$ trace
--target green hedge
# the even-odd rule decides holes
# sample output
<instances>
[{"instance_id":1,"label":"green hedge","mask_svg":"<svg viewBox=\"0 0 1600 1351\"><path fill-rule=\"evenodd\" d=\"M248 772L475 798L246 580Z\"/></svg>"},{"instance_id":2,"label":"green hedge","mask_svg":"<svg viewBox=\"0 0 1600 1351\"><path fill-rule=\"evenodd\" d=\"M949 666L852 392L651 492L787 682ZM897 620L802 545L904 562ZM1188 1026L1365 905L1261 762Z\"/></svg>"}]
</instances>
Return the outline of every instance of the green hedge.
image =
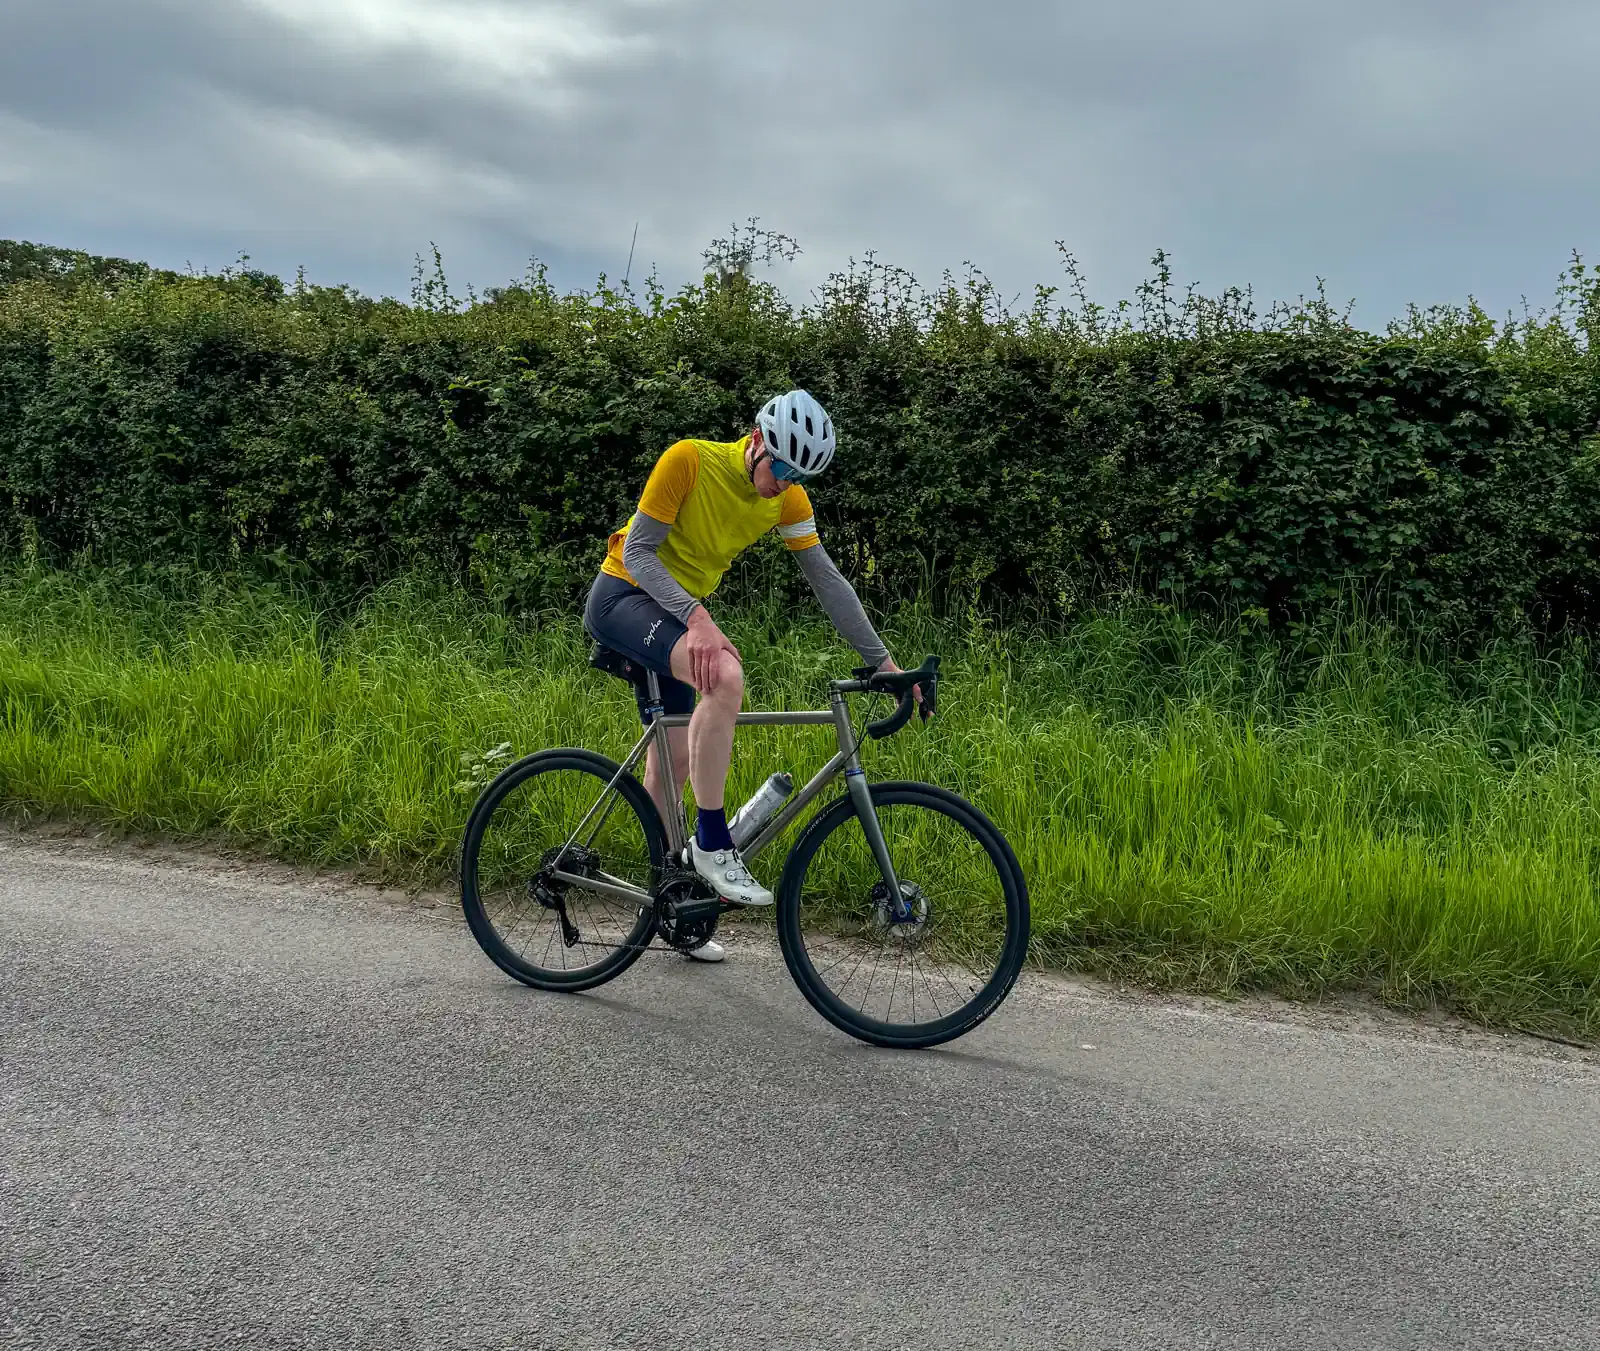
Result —
<instances>
[{"instance_id":1,"label":"green hedge","mask_svg":"<svg viewBox=\"0 0 1600 1351\"><path fill-rule=\"evenodd\" d=\"M459 305L435 276L406 304L239 271L193 278L13 244L0 249L0 549L113 563L224 566L267 556L337 581L367 584L419 565L441 567L525 604L566 604L595 571L604 536L627 516L654 456L678 436L734 437L773 390L801 384L824 400L843 432L837 468L815 495L829 546L883 603L924 590L1064 610L1139 588L1283 622L1313 620L1358 593L1463 633L1592 624L1600 612L1600 286L1579 262L1565 277L1556 315L1497 327L1476 311L1418 314L1382 336L1354 330L1319 302L1258 318L1239 299L1174 301L1164 271L1132 308L1058 307L1047 290L1025 314L1005 315L980 277L922 295L875 266L836 278L805 312L735 270L680 292L558 294L541 276Z\"/></svg>"}]
</instances>

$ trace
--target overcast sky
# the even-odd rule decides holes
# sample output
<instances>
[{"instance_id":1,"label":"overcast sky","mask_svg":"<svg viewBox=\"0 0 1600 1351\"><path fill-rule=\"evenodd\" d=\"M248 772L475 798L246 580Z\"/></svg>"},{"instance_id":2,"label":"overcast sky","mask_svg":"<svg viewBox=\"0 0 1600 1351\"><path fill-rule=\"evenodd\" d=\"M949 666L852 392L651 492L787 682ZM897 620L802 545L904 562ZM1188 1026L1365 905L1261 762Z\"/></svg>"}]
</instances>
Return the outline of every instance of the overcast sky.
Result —
<instances>
[{"instance_id":1,"label":"overcast sky","mask_svg":"<svg viewBox=\"0 0 1600 1351\"><path fill-rule=\"evenodd\" d=\"M1009 294L1059 279L1054 240L1065 239L1103 302L1130 294L1158 246L1172 252L1177 277L1211 290L1250 282L1267 299L1310 291L1318 275L1369 324L1416 303L1479 299L1497 313L1527 297L1543 305L1573 247L1600 259L1600 2L1578 0L576 0L0 0L0 234L184 266L219 267L246 251L259 267L404 296L415 255L437 240L454 282L497 285L539 255L562 286L622 273L637 221L636 278L655 264L670 287L694 277L706 242L752 214L798 238L804 256L770 274L794 296L868 249L929 279L972 259Z\"/></svg>"}]
</instances>

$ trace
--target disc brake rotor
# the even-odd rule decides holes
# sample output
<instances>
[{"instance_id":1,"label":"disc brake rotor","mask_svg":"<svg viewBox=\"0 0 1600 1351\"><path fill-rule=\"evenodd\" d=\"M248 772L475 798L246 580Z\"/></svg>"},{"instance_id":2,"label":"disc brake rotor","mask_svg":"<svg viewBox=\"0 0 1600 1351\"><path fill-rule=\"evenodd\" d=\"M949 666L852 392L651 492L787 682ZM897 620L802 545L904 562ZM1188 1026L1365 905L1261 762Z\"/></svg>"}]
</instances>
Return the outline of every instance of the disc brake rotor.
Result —
<instances>
[{"instance_id":1,"label":"disc brake rotor","mask_svg":"<svg viewBox=\"0 0 1600 1351\"><path fill-rule=\"evenodd\" d=\"M902 902L898 908L890 897L887 885L881 881L875 883L870 894L872 921L878 932L892 939L907 943L916 941L923 934L929 915L928 898L917 883L901 878L899 882Z\"/></svg>"}]
</instances>

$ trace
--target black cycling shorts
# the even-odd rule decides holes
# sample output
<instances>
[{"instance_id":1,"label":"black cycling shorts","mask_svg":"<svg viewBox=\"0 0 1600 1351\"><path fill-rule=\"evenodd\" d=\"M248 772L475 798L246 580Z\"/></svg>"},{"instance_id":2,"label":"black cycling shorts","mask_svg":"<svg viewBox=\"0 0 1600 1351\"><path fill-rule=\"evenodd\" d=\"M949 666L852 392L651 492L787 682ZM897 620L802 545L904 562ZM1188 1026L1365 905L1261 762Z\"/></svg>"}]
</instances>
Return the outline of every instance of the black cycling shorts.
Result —
<instances>
[{"instance_id":1,"label":"black cycling shorts","mask_svg":"<svg viewBox=\"0 0 1600 1351\"><path fill-rule=\"evenodd\" d=\"M687 631L685 625L667 612L642 589L602 571L593 584L586 603L583 622L592 639L657 673L664 711L670 715L689 714L695 706L694 688L670 675L670 652ZM643 688L635 687L642 722L645 718L647 695Z\"/></svg>"}]
</instances>

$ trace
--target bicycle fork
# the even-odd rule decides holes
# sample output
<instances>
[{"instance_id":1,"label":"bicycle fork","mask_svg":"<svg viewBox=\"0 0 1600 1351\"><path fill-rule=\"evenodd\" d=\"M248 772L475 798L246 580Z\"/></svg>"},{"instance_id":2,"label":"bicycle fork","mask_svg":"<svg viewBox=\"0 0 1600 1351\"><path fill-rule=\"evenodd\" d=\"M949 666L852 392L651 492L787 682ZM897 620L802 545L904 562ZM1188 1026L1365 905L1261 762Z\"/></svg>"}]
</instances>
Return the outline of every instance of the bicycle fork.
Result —
<instances>
[{"instance_id":1,"label":"bicycle fork","mask_svg":"<svg viewBox=\"0 0 1600 1351\"><path fill-rule=\"evenodd\" d=\"M831 693L831 704L841 749L849 748L844 770L846 785L864 834L887 889L892 915L902 919L907 909L873 802L864 772L860 765L854 734L843 695L836 690Z\"/></svg>"}]
</instances>

